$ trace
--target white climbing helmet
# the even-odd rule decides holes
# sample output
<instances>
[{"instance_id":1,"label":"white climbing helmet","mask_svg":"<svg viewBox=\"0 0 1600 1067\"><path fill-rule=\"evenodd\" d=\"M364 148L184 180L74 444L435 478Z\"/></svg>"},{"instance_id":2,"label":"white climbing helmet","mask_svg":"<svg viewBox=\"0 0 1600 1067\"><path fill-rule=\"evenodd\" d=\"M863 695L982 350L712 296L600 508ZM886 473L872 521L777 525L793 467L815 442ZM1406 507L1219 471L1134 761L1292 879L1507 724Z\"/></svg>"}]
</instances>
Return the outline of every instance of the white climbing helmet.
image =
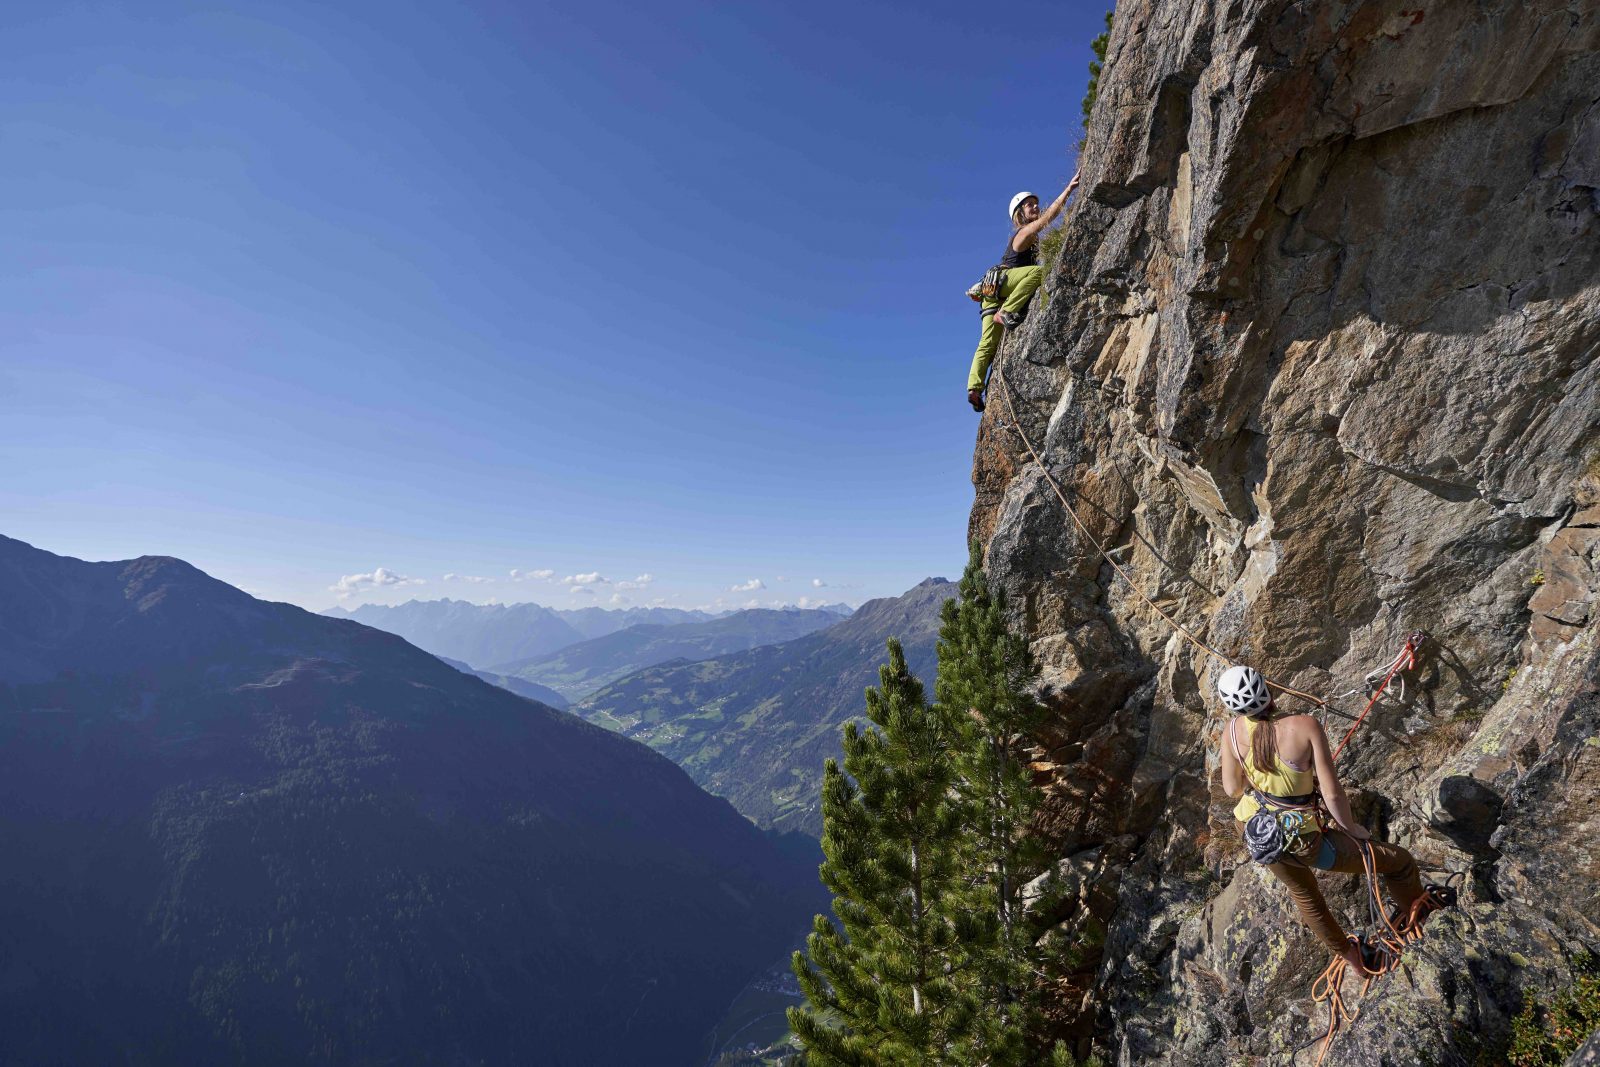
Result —
<instances>
[{"instance_id":1,"label":"white climbing helmet","mask_svg":"<svg viewBox=\"0 0 1600 1067\"><path fill-rule=\"evenodd\" d=\"M1033 198L1037 199L1037 194L1027 191L1021 191L1011 198L1008 214L1008 218L1014 219L1017 211L1022 204L1029 198Z\"/></svg>"},{"instance_id":2,"label":"white climbing helmet","mask_svg":"<svg viewBox=\"0 0 1600 1067\"><path fill-rule=\"evenodd\" d=\"M1229 667L1218 680L1218 693L1223 703L1234 712L1253 715L1267 707L1272 701L1263 676L1253 668L1241 665Z\"/></svg>"}]
</instances>

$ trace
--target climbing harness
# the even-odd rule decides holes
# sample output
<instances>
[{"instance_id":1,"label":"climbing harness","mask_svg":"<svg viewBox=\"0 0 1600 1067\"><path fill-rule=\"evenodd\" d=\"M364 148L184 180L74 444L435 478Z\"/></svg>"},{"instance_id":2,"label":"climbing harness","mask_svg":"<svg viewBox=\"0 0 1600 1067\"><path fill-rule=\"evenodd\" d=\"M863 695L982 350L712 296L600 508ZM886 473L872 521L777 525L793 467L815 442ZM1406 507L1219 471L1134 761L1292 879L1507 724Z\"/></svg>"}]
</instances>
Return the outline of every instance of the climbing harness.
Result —
<instances>
[{"instance_id":1,"label":"climbing harness","mask_svg":"<svg viewBox=\"0 0 1600 1067\"><path fill-rule=\"evenodd\" d=\"M967 295L979 304L994 303L1000 301L1007 267L997 265L989 268L982 277L979 282L967 290Z\"/></svg>"},{"instance_id":2,"label":"climbing harness","mask_svg":"<svg viewBox=\"0 0 1600 1067\"><path fill-rule=\"evenodd\" d=\"M1277 797L1252 787L1251 792L1260 808L1245 824L1244 838L1247 850L1254 861L1265 866L1275 863L1286 856L1301 862L1310 855L1312 842L1328 829L1328 821L1315 794L1296 797Z\"/></svg>"}]
</instances>

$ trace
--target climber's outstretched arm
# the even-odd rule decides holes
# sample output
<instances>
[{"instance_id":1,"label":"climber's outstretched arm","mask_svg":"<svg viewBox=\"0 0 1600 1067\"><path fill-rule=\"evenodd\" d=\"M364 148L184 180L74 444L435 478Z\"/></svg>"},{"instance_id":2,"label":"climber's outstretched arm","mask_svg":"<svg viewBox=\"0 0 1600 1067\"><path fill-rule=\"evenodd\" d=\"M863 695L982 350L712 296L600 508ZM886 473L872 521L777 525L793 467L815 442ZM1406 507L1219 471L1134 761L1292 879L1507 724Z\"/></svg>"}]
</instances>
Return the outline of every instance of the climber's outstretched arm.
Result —
<instances>
[{"instance_id":1,"label":"climber's outstretched arm","mask_svg":"<svg viewBox=\"0 0 1600 1067\"><path fill-rule=\"evenodd\" d=\"M1075 173L1060 196L1034 220L1019 228L1012 240L1012 249L1019 252L1024 251L1035 243L1040 233L1059 216L1067 200L1078 185L1079 176Z\"/></svg>"}]
</instances>

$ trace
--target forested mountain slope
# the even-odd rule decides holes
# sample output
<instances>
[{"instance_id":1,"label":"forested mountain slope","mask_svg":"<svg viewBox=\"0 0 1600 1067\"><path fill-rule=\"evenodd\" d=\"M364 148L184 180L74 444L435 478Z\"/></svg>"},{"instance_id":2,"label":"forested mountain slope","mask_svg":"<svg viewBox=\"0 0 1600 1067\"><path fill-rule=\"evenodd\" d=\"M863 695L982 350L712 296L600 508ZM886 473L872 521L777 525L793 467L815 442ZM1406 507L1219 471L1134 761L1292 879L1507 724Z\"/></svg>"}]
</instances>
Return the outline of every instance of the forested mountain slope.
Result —
<instances>
[{"instance_id":1,"label":"forested mountain slope","mask_svg":"<svg viewBox=\"0 0 1600 1067\"><path fill-rule=\"evenodd\" d=\"M0 961L0 1061L7 1063L396 1063L689 1064L731 995L784 948L816 905L815 863L789 861L725 802L700 791L679 768L640 745L485 683L384 632L252 598L173 558L87 564L0 537Z\"/></svg>"},{"instance_id":2,"label":"forested mountain slope","mask_svg":"<svg viewBox=\"0 0 1600 1067\"><path fill-rule=\"evenodd\" d=\"M742 813L764 827L821 834L819 792L823 760L838 753L840 728L846 720L863 716L865 687L876 684L888 636L902 640L910 666L931 682L935 667L940 605L955 594L955 583L931 577L901 596L869 601L843 622L793 641L694 663L668 663L627 676L574 706L572 712L641 740L679 763L705 788L730 800Z\"/></svg>"}]
</instances>

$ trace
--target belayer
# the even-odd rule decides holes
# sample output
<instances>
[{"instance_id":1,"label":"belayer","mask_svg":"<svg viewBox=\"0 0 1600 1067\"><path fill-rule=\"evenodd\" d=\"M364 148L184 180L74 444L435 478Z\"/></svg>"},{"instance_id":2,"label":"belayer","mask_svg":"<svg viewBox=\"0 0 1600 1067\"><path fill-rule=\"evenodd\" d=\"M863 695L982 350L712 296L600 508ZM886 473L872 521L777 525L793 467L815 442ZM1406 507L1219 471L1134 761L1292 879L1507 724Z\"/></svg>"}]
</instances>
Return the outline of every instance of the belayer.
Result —
<instances>
[{"instance_id":1,"label":"belayer","mask_svg":"<svg viewBox=\"0 0 1600 1067\"><path fill-rule=\"evenodd\" d=\"M1029 301L1042 281L1042 268L1038 265L1037 246L1040 235L1059 215L1078 183L1078 175L1074 174L1065 189L1048 208L1041 212L1037 195L1026 191L1017 193L1010 201L1009 211L1013 232L1000 262L986 273L983 280L968 291L968 295L981 303L981 335L969 373L967 399L975 411L983 412L987 374L998 350L1004 330L1016 328L1023 321Z\"/></svg>"},{"instance_id":2,"label":"belayer","mask_svg":"<svg viewBox=\"0 0 1600 1067\"><path fill-rule=\"evenodd\" d=\"M1398 907L1390 925L1416 929L1431 911L1454 904L1454 890L1439 886L1423 887L1415 860L1405 848L1371 839L1369 833L1354 820L1346 795L1340 784L1323 726L1312 715L1275 716L1275 706L1261 673L1247 666L1233 666L1223 673L1217 685L1222 703L1236 713L1224 731L1220 752L1222 783L1228 796L1241 798L1233 813L1243 826L1247 848L1288 890L1305 924L1331 951L1361 972L1365 970L1359 938L1347 937L1316 885L1315 870L1361 875L1367 869L1364 851Z\"/></svg>"}]
</instances>

